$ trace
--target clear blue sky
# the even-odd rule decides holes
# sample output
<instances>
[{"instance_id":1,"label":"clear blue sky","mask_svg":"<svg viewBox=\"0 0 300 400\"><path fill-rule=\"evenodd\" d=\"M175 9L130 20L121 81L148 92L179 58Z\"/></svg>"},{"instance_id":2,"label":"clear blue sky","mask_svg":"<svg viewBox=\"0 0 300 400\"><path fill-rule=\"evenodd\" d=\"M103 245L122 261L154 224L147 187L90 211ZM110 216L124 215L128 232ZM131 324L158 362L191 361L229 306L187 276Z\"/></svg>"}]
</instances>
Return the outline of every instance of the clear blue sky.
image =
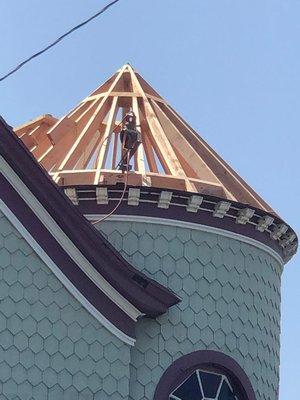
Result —
<instances>
[{"instance_id":1,"label":"clear blue sky","mask_svg":"<svg viewBox=\"0 0 300 400\"><path fill-rule=\"evenodd\" d=\"M107 13L20 71L15 76L0 84L0 112L12 126L44 113L61 116L124 63L130 62L185 118L273 207L288 222L299 232L300 228L299 204L300 198L300 154L299 123L300 111L300 2L296 0L122 0ZM1 53L0 74L7 72L11 67L102 7L107 0L54 0L50 1L32 0L0 1L0 45ZM283 275L282 305L281 400L299 398L300 386L300 316L300 265L298 256L287 266Z\"/></svg>"}]
</instances>

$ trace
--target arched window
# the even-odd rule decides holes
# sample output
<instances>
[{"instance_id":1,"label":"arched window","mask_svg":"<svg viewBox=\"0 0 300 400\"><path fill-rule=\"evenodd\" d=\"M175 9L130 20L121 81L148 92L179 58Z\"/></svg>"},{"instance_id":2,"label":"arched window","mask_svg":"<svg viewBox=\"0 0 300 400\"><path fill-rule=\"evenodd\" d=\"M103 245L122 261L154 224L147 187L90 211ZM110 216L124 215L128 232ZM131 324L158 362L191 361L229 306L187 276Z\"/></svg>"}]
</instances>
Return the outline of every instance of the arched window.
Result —
<instances>
[{"instance_id":1,"label":"arched window","mask_svg":"<svg viewBox=\"0 0 300 400\"><path fill-rule=\"evenodd\" d=\"M188 354L176 360L165 372L161 378L155 391L154 400L256 400L255 394L249 379L244 371L234 359L220 352L204 350Z\"/></svg>"},{"instance_id":2,"label":"arched window","mask_svg":"<svg viewBox=\"0 0 300 400\"><path fill-rule=\"evenodd\" d=\"M235 396L234 389L225 375L218 373L200 369L197 369L186 379L170 394L170 400L239 400L238 396Z\"/></svg>"}]
</instances>

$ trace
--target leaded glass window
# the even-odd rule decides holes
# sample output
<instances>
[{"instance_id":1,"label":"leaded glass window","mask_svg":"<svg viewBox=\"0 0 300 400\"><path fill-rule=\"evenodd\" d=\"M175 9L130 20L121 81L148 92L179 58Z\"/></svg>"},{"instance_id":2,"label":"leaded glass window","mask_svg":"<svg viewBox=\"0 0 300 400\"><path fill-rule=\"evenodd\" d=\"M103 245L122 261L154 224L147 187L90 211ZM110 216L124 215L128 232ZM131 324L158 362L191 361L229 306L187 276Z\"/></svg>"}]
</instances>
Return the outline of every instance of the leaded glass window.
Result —
<instances>
[{"instance_id":1,"label":"leaded glass window","mask_svg":"<svg viewBox=\"0 0 300 400\"><path fill-rule=\"evenodd\" d=\"M173 391L169 398L171 400L239 400L237 396L235 395L232 387L226 376L218 373L202 370L196 370L182 383Z\"/></svg>"}]
</instances>

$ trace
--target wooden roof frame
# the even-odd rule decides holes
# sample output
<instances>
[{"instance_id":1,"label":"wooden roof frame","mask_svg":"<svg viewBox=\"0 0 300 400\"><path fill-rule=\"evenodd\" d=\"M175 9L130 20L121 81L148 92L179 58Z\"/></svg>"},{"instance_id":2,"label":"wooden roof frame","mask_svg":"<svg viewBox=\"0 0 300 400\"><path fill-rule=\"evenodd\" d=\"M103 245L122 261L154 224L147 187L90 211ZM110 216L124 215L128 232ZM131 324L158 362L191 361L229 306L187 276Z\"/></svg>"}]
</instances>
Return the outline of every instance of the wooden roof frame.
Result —
<instances>
[{"instance_id":1,"label":"wooden roof frame","mask_svg":"<svg viewBox=\"0 0 300 400\"><path fill-rule=\"evenodd\" d=\"M16 133L58 184L64 186L92 184L97 185L110 185L125 181L125 174L116 167L119 161L121 144L118 138L121 127L120 122L125 113L132 109L136 116L143 141L132 161L133 167L128 176L128 185L139 186L157 186L163 188L213 195L226 199L251 205L267 212L275 213L271 207L220 157L130 65L126 64L88 97L84 99L69 113L58 120L52 117L45 116L15 129Z\"/></svg>"}]
</instances>

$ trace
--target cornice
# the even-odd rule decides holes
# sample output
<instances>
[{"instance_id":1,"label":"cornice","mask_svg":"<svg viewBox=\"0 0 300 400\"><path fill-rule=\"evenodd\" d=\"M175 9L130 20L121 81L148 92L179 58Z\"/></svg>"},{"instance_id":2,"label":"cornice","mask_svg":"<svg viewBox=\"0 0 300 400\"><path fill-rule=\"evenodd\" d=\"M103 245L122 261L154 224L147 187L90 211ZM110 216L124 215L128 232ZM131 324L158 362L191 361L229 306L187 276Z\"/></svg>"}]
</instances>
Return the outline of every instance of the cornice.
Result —
<instances>
[{"instance_id":1,"label":"cornice","mask_svg":"<svg viewBox=\"0 0 300 400\"><path fill-rule=\"evenodd\" d=\"M140 187L129 187L120 206L115 214L157 218L164 220L173 220L217 229L254 240L269 248L285 263L295 254L298 244L298 239L293 229L276 215L242 203L226 200L218 197L200 194L142 186ZM92 185L88 186L66 187L62 189L67 193L83 214L87 216L108 214L113 208L120 197L123 189L122 185L96 187Z\"/></svg>"}]
</instances>

